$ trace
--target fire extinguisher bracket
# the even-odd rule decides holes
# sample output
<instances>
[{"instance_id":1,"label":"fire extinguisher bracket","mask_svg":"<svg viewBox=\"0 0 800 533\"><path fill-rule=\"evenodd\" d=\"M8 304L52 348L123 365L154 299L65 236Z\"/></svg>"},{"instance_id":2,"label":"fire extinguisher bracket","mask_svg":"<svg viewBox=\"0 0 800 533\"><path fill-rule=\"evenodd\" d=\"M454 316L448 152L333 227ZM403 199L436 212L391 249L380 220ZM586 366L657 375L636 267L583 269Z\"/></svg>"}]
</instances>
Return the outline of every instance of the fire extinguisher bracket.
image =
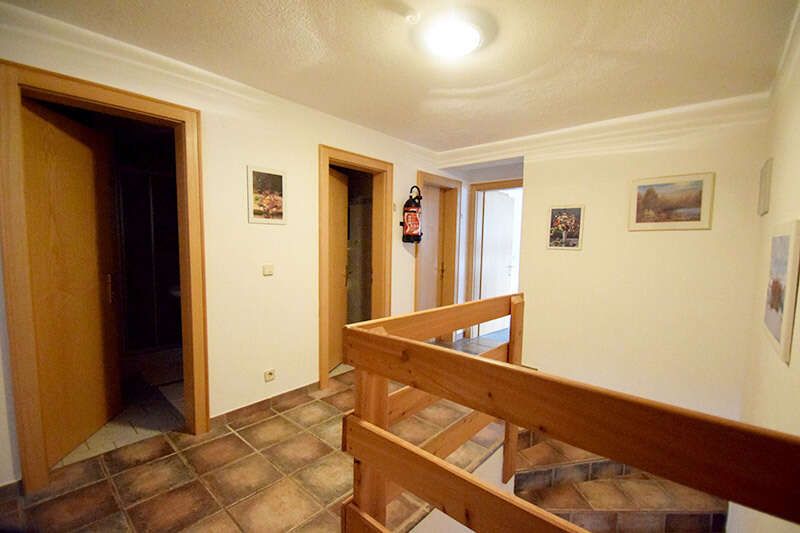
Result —
<instances>
[{"instance_id":1,"label":"fire extinguisher bracket","mask_svg":"<svg viewBox=\"0 0 800 533\"><path fill-rule=\"evenodd\" d=\"M422 197L421 192L418 186L415 185L410 188L408 200L404 203L403 210L403 217L399 225L403 228L403 242L416 243L421 242L422 238L421 225L421 203ZM414 189L418 191L414 197Z\"/></svg>"}]
</instances>

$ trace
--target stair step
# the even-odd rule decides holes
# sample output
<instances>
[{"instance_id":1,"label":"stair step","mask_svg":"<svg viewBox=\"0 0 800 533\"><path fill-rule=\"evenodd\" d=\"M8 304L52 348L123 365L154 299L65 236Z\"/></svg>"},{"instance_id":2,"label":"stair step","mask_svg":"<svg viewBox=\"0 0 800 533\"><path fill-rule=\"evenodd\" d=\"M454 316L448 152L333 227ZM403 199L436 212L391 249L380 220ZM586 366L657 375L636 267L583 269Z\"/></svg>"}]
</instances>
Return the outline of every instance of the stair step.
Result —
<instances>
[{"instance_id":1,"label":"stair step","mask_svg":"<svg viewBox=\"0 0 800 533\"><path fill-rule=\"evenodd\" d=\"M565 483L541 488L530 488L514 491L518 496L591 531L615 531L617 526L626 531L661 532L668 530L707 531L724 531L728 502L676 483L639 472L632 475ZM690 528L681 529L677 526Z\"/></svg>"}]
</instances>

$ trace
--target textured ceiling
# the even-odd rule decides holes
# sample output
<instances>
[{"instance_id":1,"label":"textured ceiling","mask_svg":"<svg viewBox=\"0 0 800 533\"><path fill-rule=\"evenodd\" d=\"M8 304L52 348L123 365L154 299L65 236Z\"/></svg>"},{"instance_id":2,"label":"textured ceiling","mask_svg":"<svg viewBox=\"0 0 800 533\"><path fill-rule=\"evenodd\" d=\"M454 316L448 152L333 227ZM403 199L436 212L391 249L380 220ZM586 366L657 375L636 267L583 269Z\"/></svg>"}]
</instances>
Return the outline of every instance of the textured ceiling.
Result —
<instances>
[{"instance_id":1,"label":"textured ceiling","mask_svg":"<svg viewBox=\"0 0 800 533\"><path fill-rule=\"evenodd\" d=\"M642 112L766 90L773 79L797 0L474 0L468 5L484 11L496 29L493 39L477 53L447 65L421 52L412 37L415 29L403 17L409 9L418 10L423 20L445 7L464 3L450 0L10 0L15 4L162 54L431 149L442 150L488 142Z\"/></svg>"}]
</instances>

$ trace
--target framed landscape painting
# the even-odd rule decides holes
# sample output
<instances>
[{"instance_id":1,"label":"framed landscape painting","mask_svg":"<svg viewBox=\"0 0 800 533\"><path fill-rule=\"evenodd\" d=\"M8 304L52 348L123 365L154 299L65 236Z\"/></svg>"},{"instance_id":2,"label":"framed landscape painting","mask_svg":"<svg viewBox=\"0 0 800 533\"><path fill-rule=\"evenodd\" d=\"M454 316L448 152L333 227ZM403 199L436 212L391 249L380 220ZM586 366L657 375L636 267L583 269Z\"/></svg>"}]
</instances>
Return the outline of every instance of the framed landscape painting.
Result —
<instances>
[{"instance_id":1,"label":"framed landscape painting","mask_svg":"<svg viewBox=\"0 0 800 533\"><path fill-rule=\"evenodd\" d=\"M573 250L580 250L582 246L582 234L584 219L584 206L580 205L570 205L572 206L551 207L549 213L548 249Z\"/></svg>"},{"instance_id":2,"label":"framed landscape painting","mask_svg":"<svg viewBox=\"0 0 800 533\"><path fill-rule=\"evenodd\" d=\"M249 212L248 219L250 223L271 224L286 224L286 186L283 173L272 170L248 166L248 208Z\"/></svg>"},{"instance_id":3,"label":"framed landscape painting","mask_svg":"<svg viewBox=\"0 0 800 533\"><path fill-rule=\"evenodd\" d=\"M764 320L767 336L773 346L778 352L784 362L788 364L790 360L798 280L798 264L800 260L800 253L798 249L798 238L800 230L800 221L795 221L777 228L773 233L770 240L769 272L766 282Z\"/></svg>"},{"instance_id":4,"label":"framed landscape painting","mask_svg":"<svg viewBox=\"0 0 800 533\"><path fill-rule=\"evenodd\" d=\"M670 176L643 179L634 181L631 193L631 203L629 217L629 231L660 230L710 229L714 191L715 173L699 173L694 174Z\"/></svg>"}]
</instances>

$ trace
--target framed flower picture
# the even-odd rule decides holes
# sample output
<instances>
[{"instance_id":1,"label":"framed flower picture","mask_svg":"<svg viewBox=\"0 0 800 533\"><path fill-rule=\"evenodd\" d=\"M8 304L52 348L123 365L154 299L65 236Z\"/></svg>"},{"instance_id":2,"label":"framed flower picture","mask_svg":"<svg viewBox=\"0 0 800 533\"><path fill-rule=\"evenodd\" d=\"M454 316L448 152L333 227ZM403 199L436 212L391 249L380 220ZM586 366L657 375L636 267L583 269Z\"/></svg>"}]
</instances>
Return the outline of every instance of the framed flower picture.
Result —
<instances>
[{"instance_id":1,"label":"framed flower picture","mask_svg":"<svg viewBox=\"0 0 800 533\"><path fill-rule=\"evenodd\" d=\"M248 219L250 223L269 224L286 224L286 186L284 173L272 170L248 166Z\"/></svg>"},{"instance_id":2,"label":"framed flower picture","mask_svg":"<svg viewBox=\"0 0 800 533\"><path fill-rule=\"evenodd\" d=\"M768 339L786 364L790 363L798 281L798 270L800 266L800 250L798 246L800 235L800 221L794 221L778 227L773 231L770 241L769 269L766 281L764 316L764 324Z\"/></svg>"},{"instance_id":3,"label":"framed flower picture","mask_svg":"<svg viewBox=\"0 0 800 533\"><path fill-rule=\"evenodd\" d=\"M568 205L570 206L551 207L549 213L549 219L548 248L562 250L580 250L582 246L582 236L584 217L584 205Z\"/></svg>"}]
</instances>

